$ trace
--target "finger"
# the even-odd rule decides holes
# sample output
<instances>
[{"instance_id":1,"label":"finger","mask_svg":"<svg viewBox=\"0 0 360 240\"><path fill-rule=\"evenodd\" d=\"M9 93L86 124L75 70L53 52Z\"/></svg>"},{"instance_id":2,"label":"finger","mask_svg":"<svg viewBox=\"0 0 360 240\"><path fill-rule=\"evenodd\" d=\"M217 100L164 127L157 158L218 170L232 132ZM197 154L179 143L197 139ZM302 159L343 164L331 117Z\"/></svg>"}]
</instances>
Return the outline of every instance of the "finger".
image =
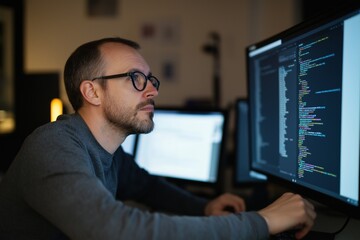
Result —
<instances>
[{"instance_id":1,"label":"finger","mask_svg":"<svg viewBox=\"0 0 360 240\"><path fill-rule=\"evenodd\" d=\"M238 204L235 208L237 212L246 211L246 206L245 201L241 199L242 200L238 202Z\"/></svg>"},{"instance_id":2,"label":"finger","mask_svg":"<svg viewBox=\"0 0 360 240\"><path fill-rule=\"evenodd\" d=\"M231 206L237 212L244 211L246 210L246 206L245 201L240 197L232 194L228 194L228 193L221 196L221 201L224 207L229 206Z\"/></svg>"},{"instance_id":3,"label":"finger","mask_svg":"<svg viewBox=\"0 0 360 240\"><path fill-rule=\"evenodd\" d=\"M313 224L309 224L311 225L305 226L296 232L295 235L296 239L301 239L307 235L310 231L312 227Z\"/></svg>"},{"instance_id":4,"label":"finger","mask_svg":"<svg viewBox=\"0 0 360 240\"><path fill-rule=\"evenodd\" d=\"M305 223L301 229L297 232L296 231L296 235L297 239L301 239L302 238L306 235L308 234L308 233L311 229L314 224L314 222L316 217L316 213L312 204L311 204L307 206L307 214Z\"/></svg>"},{"instance_id":5,"label":"finger","mask_svg":"<svg viewBox=\"0 0 360 240\"><path fill-rule=\"evenodd\" d=\"M234 199L235 203L236 201L236 206L233 207L235 208L237 212L244 211L246 210L246 205L244 199L241 198L237 196L235 196Z\"/></svg>"},{"instance_id":6,"label":"finger","mask_svg":"<svg viewBox=\"0 0 360 240\"><path fill-rule=\"evenodd\" d=\"M313 210L315 209L314 205L309 201L305 199L304 200L304 201L307 207Z\"/></svg>"},{"instance_id":7,"label":"finger","mask_svg":"<svg viewBox=\"0 0 360 240\"><path fill-rule=\"evenodd\" d=\"M245 211L246 207L245 201L243 199L236 197L237 198L228 199L227 204L225 205L230 206L235 210L233 211L238 212Z\"/></svg>"}]
</instances>

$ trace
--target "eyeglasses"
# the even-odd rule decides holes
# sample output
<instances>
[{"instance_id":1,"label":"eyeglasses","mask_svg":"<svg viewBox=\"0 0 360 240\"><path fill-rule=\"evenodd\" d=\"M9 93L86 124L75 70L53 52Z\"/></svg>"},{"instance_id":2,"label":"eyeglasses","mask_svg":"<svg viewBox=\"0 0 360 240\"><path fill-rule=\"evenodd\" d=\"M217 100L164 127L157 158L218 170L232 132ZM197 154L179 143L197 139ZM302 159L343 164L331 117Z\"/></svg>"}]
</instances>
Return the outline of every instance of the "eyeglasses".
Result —
<instances>
[{"instance_id":1,"label":"eyeglasses","mask_svg":"<svg viewBox=\"0 0 360 240\"><path fill-rule=\"evenodd\" d=\"M133 71L131 72L130 72L119 74L104 76L96 77L91 80L93 81L99 79L112 79L117 78L130 77L132 81L132 83L134 87L137 91L142 91L146 88L147 84L147 81L150 81L153 86L158 90L159 90L160 82L155 76L149 75L147 76L143 73L139 71Z\"/></svg>"}]
</instances>

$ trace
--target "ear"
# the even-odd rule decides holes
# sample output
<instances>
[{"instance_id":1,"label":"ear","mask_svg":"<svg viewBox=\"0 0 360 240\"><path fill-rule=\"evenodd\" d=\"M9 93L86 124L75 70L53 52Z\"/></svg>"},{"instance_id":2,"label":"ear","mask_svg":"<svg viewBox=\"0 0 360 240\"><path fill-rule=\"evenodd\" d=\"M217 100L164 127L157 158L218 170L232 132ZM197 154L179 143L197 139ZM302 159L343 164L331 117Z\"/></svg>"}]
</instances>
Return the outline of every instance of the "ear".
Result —
<instances>
[{"instance_id":1,"label":"ear","mask_svg":"<svg viewBox=\"0 0 360 240\"><path fill-rule=\"evenodd\" d=\"M91 104L92 105L96 105L96 106L100 105L101 102L99 97L96 91L96 87L97 87L92 81L86 80L84 81L82 81L80 85L80 90L85 101Z\"/></svg>"}]
</instances>

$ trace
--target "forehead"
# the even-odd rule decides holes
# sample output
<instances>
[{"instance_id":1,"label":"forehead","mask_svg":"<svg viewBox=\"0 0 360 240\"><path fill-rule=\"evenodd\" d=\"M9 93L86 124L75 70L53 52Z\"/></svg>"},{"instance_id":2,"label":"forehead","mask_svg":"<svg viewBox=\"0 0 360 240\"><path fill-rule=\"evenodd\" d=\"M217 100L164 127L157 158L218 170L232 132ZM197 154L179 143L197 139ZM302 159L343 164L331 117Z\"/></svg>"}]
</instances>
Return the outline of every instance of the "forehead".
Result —
<instances>
[{"instance_id":1,"label":"forehead","mask_svg":"<svg viewBox=\"0 0 360 240\"><path fill-rule=\"evenodd\" d=\"M100 47L101 55L102 53L102 58L105 64L105 71L110 71L115 70L122 71L128 71L132 69L136 69L142 71L146 74L149 70L149 67L147 63L140 53L135 49L131 47L124 44L118 43L105 43Z\"/></svg>"}]
</instances>

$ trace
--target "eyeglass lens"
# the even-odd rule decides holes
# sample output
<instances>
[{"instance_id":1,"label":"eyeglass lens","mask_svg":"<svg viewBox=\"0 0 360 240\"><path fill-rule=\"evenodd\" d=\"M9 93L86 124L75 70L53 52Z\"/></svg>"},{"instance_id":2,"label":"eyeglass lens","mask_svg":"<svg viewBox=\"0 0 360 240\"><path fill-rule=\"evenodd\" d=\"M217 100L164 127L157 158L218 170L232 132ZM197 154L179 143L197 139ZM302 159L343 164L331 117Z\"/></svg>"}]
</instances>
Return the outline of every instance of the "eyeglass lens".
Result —
<instances>
[{"instance_id":1,"label":"eyeglass lens","mask_svg":"<svg viewBox=\"0 0 360 240\"><path fill-rule=\"evenodd\" d=\"M141 91L145 89L147 84L147 80L149 80L156 89L158 90L159 86L159 82L158 81L155 77L151 76L148 77L144 74L140 72L134 72L130 75L134 84L134 86L137 90Z\"/></svg>"}]
</instances>

